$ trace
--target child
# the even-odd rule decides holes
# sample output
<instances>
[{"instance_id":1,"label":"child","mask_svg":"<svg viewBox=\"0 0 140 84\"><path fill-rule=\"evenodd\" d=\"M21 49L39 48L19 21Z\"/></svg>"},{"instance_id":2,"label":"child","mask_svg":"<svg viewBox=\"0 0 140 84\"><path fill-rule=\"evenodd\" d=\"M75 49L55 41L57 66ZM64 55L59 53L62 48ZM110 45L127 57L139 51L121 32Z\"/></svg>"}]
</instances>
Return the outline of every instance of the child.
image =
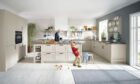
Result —
<instances>
[{"instance_id":1,"label":"child","mask_svg":"<svg viewBox=\"0 0 140 84\"><path fill-rule=\"evenodd\" d=\"M77 47L75 42L71 41L71 46L74 56L75 54L75 59L73 63L73 66L76 66L76 63L78 63L78 67L81 67L80 63L81 59L80 58L80 54Z\"/></svg>"}]
</instances>

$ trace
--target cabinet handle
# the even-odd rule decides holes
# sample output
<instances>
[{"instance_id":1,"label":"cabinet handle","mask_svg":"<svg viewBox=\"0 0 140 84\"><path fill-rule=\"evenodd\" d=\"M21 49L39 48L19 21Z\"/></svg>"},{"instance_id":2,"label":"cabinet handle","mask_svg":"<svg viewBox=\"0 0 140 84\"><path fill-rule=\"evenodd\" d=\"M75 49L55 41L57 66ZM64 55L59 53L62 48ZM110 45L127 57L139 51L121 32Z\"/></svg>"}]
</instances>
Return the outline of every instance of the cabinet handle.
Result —
<instances>
[{"instance_id":1,"label":"cabinet handle","mask_svg":"<svg viewBox=\"0 0 140 84\"><path fill-rule=\"evenodd\" d=\"M52 54L50 53L45 53L48 54Z\"/></svg>"},{"instance_id":2,"label":"cabinet handle","mask_svg":"<svg viewBox=\"0 0 140 84\"><path fill-rule=\"evenodd\" d=\"M64 53L60 53L58 54L62 54Z\"/></svg>"},{"instance_id":3,"label":"cabinet handle","mask_svg":"<svg viewBox=\"0 0 140 84\"><path fill-rule=\"evenodd\" d=\"M102 49L104 49L104 46L102 46Z\"/></svg>"}]
</instances>

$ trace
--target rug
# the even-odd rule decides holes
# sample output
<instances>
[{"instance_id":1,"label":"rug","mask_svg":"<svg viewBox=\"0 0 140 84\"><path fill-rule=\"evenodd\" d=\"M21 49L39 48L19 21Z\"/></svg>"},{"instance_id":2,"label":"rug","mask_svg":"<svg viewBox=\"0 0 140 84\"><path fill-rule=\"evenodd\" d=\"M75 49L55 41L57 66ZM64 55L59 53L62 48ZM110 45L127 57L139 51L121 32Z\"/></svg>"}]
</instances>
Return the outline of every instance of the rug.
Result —
<instances>
[{"instance_id":1,"label":"rug","mask_svg":"<svg viewBox=\"0 0 140 84\"><path fill-rule=\"evenodd\" d=\"M72 70L72 72L75 82L75 84L140 84L140 80L139 78L124 70L88 70L85 69L81 70Z\"/></svg>"}]
</instances>

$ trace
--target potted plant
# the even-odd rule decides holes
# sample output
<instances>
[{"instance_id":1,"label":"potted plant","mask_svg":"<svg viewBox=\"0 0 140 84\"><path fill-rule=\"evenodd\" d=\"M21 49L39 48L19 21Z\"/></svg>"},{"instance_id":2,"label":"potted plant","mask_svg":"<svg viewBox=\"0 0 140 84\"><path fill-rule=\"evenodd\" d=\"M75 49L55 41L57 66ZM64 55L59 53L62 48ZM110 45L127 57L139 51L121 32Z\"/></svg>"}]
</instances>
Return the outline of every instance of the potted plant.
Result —
<instances>
[{"instance_id":1,"label":"potted plant","mask_svg":"<svg viewBox=\"0 0 140 84\"><path fill-rule=\"evenodd\" d=\"M36 25L33 23L29 23L28 26L28 52L32 52L33 50L33 39L35 35L35 33Z\"/></svg>"}]
</instances>

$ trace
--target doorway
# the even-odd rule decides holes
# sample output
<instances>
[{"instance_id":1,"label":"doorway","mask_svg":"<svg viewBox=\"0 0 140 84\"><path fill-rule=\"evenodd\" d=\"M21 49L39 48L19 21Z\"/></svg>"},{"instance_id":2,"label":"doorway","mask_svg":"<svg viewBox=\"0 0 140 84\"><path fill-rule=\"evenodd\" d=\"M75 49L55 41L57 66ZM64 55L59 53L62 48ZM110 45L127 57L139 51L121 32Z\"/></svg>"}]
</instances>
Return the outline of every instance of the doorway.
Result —
<instances>
[{"instance_id":1,"label":"doorway","mask_svg":"<svg viewBox=\"0 0 140 84\"><path fill-rule=\"evenodd\" d=\"M140 11L139 13L131 14L130 17L130 64L134 66L140 66Z\"/></svg>"}]
</instances>

